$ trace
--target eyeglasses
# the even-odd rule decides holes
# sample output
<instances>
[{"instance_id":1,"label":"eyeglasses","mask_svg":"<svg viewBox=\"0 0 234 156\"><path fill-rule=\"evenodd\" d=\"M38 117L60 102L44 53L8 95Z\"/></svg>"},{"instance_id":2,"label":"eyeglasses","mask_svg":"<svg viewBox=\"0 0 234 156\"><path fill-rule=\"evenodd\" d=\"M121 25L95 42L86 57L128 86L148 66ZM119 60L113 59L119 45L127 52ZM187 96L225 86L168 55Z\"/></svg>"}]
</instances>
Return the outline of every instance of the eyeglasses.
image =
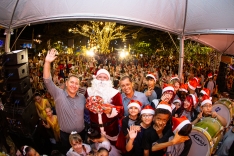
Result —
<instances>
[{"instance_id":1,"label":"eyeglasses","mask_svg":"<svg viewBox=\"0 0 234 156\"><path fill-rule=\"evenodd\" d=\"M154 116L151 114L149 115L142 115L143 118L150 118Z\"/></svg>"}]
</instances>

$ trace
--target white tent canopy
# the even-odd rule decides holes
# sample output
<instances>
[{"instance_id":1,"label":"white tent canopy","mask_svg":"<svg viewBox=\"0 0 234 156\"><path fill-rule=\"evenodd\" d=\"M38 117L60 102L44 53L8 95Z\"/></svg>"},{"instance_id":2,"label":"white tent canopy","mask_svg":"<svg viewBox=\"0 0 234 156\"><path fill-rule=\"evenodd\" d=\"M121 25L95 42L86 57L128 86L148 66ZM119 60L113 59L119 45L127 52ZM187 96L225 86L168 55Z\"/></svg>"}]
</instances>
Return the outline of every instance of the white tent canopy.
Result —
<instances>
[{"instance_id":1,"label":"white tent canopy","mask_svg":"<svg viewBox=\"0 0 234 156\"><path fill-rule=\"evenodd\" d=\"M230 54L234 54L234 0L0 0L0 26L9 29L13 29L18 27L22 27L28 24L33 24L46 23L55 21L76 20L109 20L127 24L138 25L170 32L197 41L210 46L222 53Z\"/></svg>"}]
</instances>

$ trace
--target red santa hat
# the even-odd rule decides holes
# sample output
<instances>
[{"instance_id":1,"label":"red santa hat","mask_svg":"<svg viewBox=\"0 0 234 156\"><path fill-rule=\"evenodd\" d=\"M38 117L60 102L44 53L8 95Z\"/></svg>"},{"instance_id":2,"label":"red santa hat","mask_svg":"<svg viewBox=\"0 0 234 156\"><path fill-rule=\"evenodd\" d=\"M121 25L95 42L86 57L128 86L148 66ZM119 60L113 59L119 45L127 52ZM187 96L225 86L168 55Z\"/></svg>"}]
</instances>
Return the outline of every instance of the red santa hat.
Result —
<instances>
[{"instance_id":1,"label":"red santa hat","mask_svg":"<svg viewBox=\"0 0 234 156\"><path fill-rule=\"evenodd\" d=\"M165 109L171 112L172 114L172 109L170 105L166 102L165 101L161 101L157 107L156 109L161 108L161 109Z\"/></svg>"},{"instance_id":2,"label":"red santa hat","mask_svg":"<svg viewBox=\"0 0 234 156\"><path fill-rule=\"evenodd\" d=\"M201 80L201 79L197 77L195 77L193 78L197 80L197 88L201 88L201 82L200 84Z\"/></svg>"},{"instance_id":3,"label":"red santa hat","mask_svg":"<svg viewBox=\"0 0 234 156\"><path fill-rule=\"evenodd\" d=\"M181 106L181 102L182 103L180 99L178 99L180 98L176 99L172 102L175 103L180 103Z\"/></svg>"},{"instance_id":4,"label":"red santa hat","mask_svg":"<svg viewBox=\"0 0 234 156\"><path fill-rule=\"evenodd\" d=\"M172 76L170 80L170 81L174 80L178 80L180 79L176 76Z\"/></svg>"},{"instance_id":5,"label":"red santa hat","mask_svg":"<svg viewBox=\"0 0 234 156\"><path fill-rule=\"evenodd\" d=\"M193 79L190 79L188 83L188 87L193 90L195 90L197 86L197 80L195 78L191 78Z\"/></svg>"},{"instance_id":6,"label":"red santa hat","mask_svg":"<svg viewBox=\"0 0 234 156\"><path fill-rule=\"evenodd\" d=\"M199 92L203 94L203 95L207 95L208 96L211 101L212 99L212 97L210 97L210 90L206 88L204 88Z\"/></svg>"},{"instance_id":7,"label":"red santa hat","mask_svg":"<svg viewBox=\"0 0 234 156\"><path fill-rule=\"evenodd\" d=\"M188 94L191 95L193 101L193 105L196 105L198 101L198 98L193 94Z\"/></svg>"},{"instance_id":8,"label":"red santa hat","mask_svg":"<svg viewBox=\"0 0 234 156\"><path fill-rule=\"evenodd\" d=\"M187 88L188 90L188 84L181 84L179 90L179 91L183 91L187 93L188 92Z\"/></svg>"},{"instance_id":9,"label":"red santa hat","mask_svg":"<svg viewBox=\"0 0 234 156\"><path fill-rule=\"evenodd\" d=\"M210 96L210 90L208 88L204 88L199 92L205 95Z\"/></svg>"},{"instance_id":10,"label":"red santa hat","mask_svg":"<svg viewBox=\"0 0 234 156\"><path fill-rule=\"evenodd\" d=\"M136 100L131 100L128 105L128 107L127 105L128 109L133 106L138 108L139 110L140 111L141 111L142 103L140 101Z\"/></svg>"},{"instance_id":11,"label":"red santa hat","mask_svg":"<svg viewBox=\"0 0 234 156\"><path fill-rule=\"evenodd\" d=\"M149 105L147 105L141 110L141 114L153 114L154 116L155 112L154 109L152 109L154 108Z\"/></svg>"},{"instance_id":12,"label":"red santa hat","mask_svg":"<svg viewBox=\"0 0 234 156\"><path fill-rule=\"evenodd\" d=\"M211 72L210 74L209 72L208 77L208 78L212 78L213 77Z\"/></svg>"},{"instance_id":13,"label":"red santa hat","mask_svg":"<svg viewBox=\"0 0 234 156\"><path fill-rule=\"evenodd\" d=\"M210 96L204 95L203 94L201 105L202 106L208 103L211 104L212 104L212 102L209 97Z\"/></svg>"},{"instance_id":14,"label":"red santa hat","mask_svg":"<svg viewBox=\"0 0 234 156\"><path fill-rule=\"evenodd\" d=\"M185 116L183 116L179 118L172 117L172 124L173 122L172 130L174 134L178 131L180 131L183 127L184 126L188 124L192 124L191 123Z\"/></svg>"},{"instance_id":15,"label":"red santa hat","mask_svg":"<svg viewBox=\"0 0 234 156\"><path fill-rule=\"evenodd\" d=\"M149 77L153 78L155 81L156 83L156 77L154 73L150 73L146 75L146 78Z\"/></svg>"},{"instance_id":16,"label":"red santa hat","mask_svg":"<svg viewBox=\"0 0 234 156\"><path fill-rule=\"evenodd\" d=\"M170 91L174 92L174 87L173 86L168 84L164 84L162 92L162 94L166 91Z\"/></svg>"},{"instance_id":17,"label":"red santa hat","mask_svg":"<svg viewBox=\"0 0 234 156\"><path fill-rule=\"evenodd\" d=\"M101 74L106 74L110 80L110 75L108 71L105 69L101 69L97 71L96 77Z\"/></svg>"}]
</instances>

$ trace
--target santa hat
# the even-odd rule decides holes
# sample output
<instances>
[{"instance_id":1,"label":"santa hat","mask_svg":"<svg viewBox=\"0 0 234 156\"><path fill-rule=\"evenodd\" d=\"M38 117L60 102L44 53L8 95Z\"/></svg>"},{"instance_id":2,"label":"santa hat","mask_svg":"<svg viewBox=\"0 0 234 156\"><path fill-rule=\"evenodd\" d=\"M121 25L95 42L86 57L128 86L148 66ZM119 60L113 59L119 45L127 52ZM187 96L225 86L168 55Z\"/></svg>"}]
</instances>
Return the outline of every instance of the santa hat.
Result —
<instances>
[{"instance_id":1,"label":"santa hat","mask_svg":"<svg viewBox=\"0 0 234 156\"><path fill-rule=\"evenodd\" d=\"M172 113L172 108L171 107L167 102L161 101L157 107L156 109L160 109L159 108L168 110L169 111Z\"/></svg>"},{"instance_id":2,"label":"santa hat","mask_svg":"<svg viewBox=\"0 0 234 156\"><path fill-rule=\"evenodd\" d=\"M110 75L108 71L105 69L101 69L97 71L96 77L101 74L106 74L110 80Z\"/></svg>"},{"instance_id":3,"label":"santa hat","mask_svg":"<svg viewBox=\"0 0 234 156\"><path fill-rule=\"evenodd\" d=\"M198 101L197 97L195 95L191 94L188 94L192 97L193 103L193 105L196 105Z\"/></svg>"},{"instance_id":4,"label":"santa hat","mask_svg":"<svg viewBox=\"0 0 234 156\"><path fill-rule=\"evenodd\" d=\"M138 108L139 110L140 111L141 111L142 103L140 101L136 100L131 100L128 105L128 107L127 105L128 109L133 106Z\"/></svg>"},{"instance_id":5,"label":"santa hat","mask_svg":"<svg viewBox=\"0 0 234 156\"><path fill-rule=\"evenodd\" d=\"M149 77L153 78L155 81L156 83L156 77L154 73L150 73L146 75L146 78Z\"/></svg>"},{"instance_id":6,"label":"santa hat","mask_svg":"<svg viewBox=\"0 0 234 156\"><path fill-rule=\"evenodd\" d=\"M187 93L188 92L187 88L188 90L188 84L181 84L179 90L179 91L183 91Z\"/></svg>"},{"instance_id":7,"label":"santa hat","mask_svg":"<svg viewBox=\"0 0 234 156\"><path fill-rule=\"evenodd\" d=\"M182 103L180 99L177 99L172 102L174 103L180 103L181 104Z\"/></svg>"},{"instance_id":8,"label":"santa hat","mask_svg":"<svg viewBox=\"0 0 234 156\"><path fill-rule=\"evenodd\" d=\"M203 94L201 105L202 106L208 103L211 104L212 104L212 102L209 97L210 96L204 95Z\"/></svg>"},{"instance_id":9,"label":"santa hat","mask_svg":"<svg viewBox=\"0 0 234 156\"><path fill-rule=\"evenodd\" d=\"M173 86L168 84L164 84L162 92L162 94L166 91L170 91L174 92L174 87Z\"/></svg>"},{"instance_id":10,"label":"santa hat","mask_svg":"<svg viewBox=\"0 0 234 156\"><path fill-rule=\"evenodd\" d=\"M205 95L210 96L210 90L206 88L204 88L199 92Z\"/></svg>"},{"instance_id":11,"label":"santa hat","mask_svg":"<svg viewBox=\"0 0 234 156\"><path fill-rule=\"evenodd\" d=\"M204 88L199 92L203 94L203 95L207 95L208 96L211 101L212 99L212 97L210 97L210 90L206 88Z\"/></svg>"},{"instance_id":12,"label":"santa hat","mask_svg":"<svg viewBox=\"0 0 234 156\"><path fill-rule=\"evenodd\" d=\"M200 83L201 79L197 77L195 77L193 78L197 80L197 88L201 88L201 84Z\"/></svg>"},{"instance_id":13,"label":"santa hat","mask_svg":"<svg viewBox=\"0 0 234 156\"><path fill-rule=\"evenodd\" d=\"M174 80L178 80L180 79L176 76L172 76L170 80L170 81Z\"/></svg>"},{"instance_id":14,"label":"santa hat","mask_svg":"<svg viewBox=\"0 0 234 156\"><path fill-rule=\"evenodd\" d=\"M179 132L185 125L190 124L192 123L184 116L183 116L179 118L172 117L172 124L173 122L172 130L174 134L178 131Z\"/></svg>"},{"instance_id":15,"label":"santa hat","mask_svg":"<svg viewBox=\"0 0 234 156\"><path fill-rule=\"evenodd\" d=\"M195 90L197 86L197 80L195 78L191 78L193 79L190 79L188 83L188 87L193 90Z\"/></svg>"},{"instance_id":16,"label":"santa hat","mask_svg":"<svg viewBox=\"0 0 234 156\"><path fill-rule=\"evenodd\" d=\"M212 78L212 73L209 73L208 76L208 78Z\"/></svg>"},{"instance_id":17,"label":"santa hat","mask_svg":"<svg viewBox=\"0 0 234 156\"><path fill-rule=\"evenodd\" d=\"M152 109L154 108L149 105L147 105L141 110L141 114L146 114L144 113L149 114L153 114L154 116L155 112L154 109Z\"/></svg>"}]
</instances>

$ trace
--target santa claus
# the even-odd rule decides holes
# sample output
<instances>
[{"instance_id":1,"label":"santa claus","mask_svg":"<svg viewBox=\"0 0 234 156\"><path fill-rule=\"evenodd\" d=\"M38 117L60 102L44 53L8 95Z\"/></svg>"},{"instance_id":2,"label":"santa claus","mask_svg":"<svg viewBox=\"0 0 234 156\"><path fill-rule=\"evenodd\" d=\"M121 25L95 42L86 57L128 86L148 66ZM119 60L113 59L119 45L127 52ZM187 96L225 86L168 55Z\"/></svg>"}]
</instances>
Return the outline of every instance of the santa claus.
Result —
<instances>
[{"instance_id":1,"label":"santa claus","mask_svg":"<svg viewBox=\"0 0 234 156\"><path fill-rule=\"evenodd\" d=\"M119 130L118 119L121 119L123 116L123 107L121 95L118 90L112 88L112 82L110 79L110 75L108 71L104 69L100 69L97 73L93 80L92 81L92 86L87 89L87 94L85 95L89 98L87 98L86 107L89 111L90 119L90 125L92 128L97 130L114 144L117 140L118 134L119 134Z\"/></svg>"}]
</instances>

